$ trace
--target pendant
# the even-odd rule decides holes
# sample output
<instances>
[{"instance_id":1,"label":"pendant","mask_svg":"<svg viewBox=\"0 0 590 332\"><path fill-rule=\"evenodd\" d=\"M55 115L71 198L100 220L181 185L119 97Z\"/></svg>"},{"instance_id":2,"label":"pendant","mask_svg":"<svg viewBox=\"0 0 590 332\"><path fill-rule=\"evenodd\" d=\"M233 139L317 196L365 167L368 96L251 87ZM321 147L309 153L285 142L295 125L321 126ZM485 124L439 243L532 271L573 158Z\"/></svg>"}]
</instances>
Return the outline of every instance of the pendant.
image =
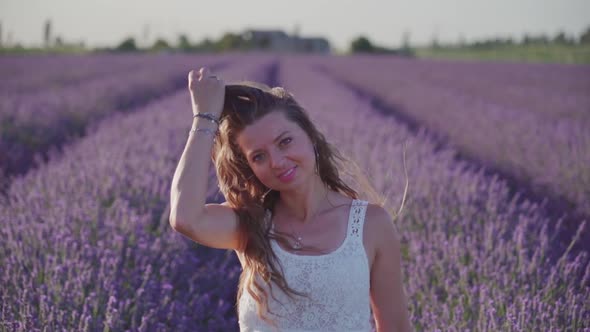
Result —
<instances>
[{"instance_id":1,"label":"pendant","mask_svg":"<svg viewBox=\"0 0 590 332\"><path fill-rule=\"evenodd\" d=\"M301 242L302 238L300 237L298 237L295 243L292 247L294 248L292 249L298 250L302 248L302 246Z\"/></svg>"}]
</instances>

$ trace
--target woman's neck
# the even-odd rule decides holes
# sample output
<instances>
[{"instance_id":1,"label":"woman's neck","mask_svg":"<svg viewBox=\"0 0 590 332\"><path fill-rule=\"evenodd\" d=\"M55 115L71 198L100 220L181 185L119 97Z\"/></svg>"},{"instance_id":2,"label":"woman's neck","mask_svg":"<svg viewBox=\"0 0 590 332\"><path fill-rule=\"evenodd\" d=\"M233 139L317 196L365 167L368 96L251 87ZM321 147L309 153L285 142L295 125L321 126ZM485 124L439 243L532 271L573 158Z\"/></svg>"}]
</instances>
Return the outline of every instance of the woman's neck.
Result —
<instances>
[{"instance_id":1,"label":"woman's neck","mask_svg":"<svg viewBox=\"0 0 590 332\"><path fill-rule=\"evenodd\" d=\"M319 177L314 181L310 182L309 186L303 187L296 191L280 192L280 197L277 203L279 209L282 213L299 222L304 223L308 222L317 214L330 207L329 199L333 192L326 187Z\"/></svg>"}]
</instances>

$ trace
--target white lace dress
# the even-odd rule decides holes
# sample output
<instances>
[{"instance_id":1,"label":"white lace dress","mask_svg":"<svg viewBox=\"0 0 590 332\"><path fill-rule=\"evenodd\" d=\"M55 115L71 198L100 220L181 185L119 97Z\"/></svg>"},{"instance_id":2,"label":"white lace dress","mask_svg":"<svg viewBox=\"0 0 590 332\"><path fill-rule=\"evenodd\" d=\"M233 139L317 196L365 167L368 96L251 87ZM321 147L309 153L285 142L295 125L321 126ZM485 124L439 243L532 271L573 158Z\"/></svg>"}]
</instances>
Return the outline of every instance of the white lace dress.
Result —
<instances>
[{"instance_id":1,"label":"white lace dress","mask_svg":"<svg viewBox=\"0 0 590 332\"><path fill-rule=\"evenodd\" d=\"M239 324L241 332L296 331L337 331L341 332L352 331L365 332L372 331L370 301L370 267L363 244L363 227L367 201L353 200L349 215L346 238L339 248L328 254L316 256L294 254L286 251L275 241L270 242L283 267L288 285L295 290L306 292L310 295L310 299L297 296L292 300L277 286L273 285L273 293L281 303L268 296L270 310L279 315L265 314L276 322L278 329L259 318L256 313L256 303L246 290L239 299Z\"/></svg>"}]
</instances>

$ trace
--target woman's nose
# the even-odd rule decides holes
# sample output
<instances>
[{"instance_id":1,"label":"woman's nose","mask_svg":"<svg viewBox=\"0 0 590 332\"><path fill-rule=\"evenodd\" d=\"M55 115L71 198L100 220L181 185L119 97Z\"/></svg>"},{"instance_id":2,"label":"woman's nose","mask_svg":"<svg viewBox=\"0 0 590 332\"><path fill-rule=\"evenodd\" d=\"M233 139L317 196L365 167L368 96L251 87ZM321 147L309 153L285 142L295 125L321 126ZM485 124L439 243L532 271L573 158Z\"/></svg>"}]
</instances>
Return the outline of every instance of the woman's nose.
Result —
<instances>
[{"instance_id":1,"label":"woman's nose","mask_svg":"<svg viewBox=\"0 0 590 332\"><path fill-rule=\"evenodd\" d=\"M285 159L282 153L281 153L277 151L275 152L271 152L269 156L272 169L273 168L275 168L280 169L284 167L284 163Z\"/></svg>"}]
</instances>

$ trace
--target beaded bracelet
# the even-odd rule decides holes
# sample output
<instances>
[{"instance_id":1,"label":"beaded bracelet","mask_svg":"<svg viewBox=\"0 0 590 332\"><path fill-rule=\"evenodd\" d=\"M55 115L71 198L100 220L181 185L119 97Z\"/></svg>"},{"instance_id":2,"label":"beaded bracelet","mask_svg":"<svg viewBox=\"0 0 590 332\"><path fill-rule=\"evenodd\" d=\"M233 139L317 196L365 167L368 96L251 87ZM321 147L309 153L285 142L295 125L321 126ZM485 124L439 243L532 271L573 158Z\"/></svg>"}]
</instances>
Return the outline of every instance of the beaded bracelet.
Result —
<instances>
[{"instance_id":1,"label":"beaded bracelet","mask_svg":"<svg viewBox=\"0 0 590 332\"><path fill-rule=\"evenodd\" d=\"M200 132L198 131L204 132L210 134L213 138L214 141L216 141L216 132L210 129L206 128L194 128L189 131L189 135L194 132Z\"/></svg>"},{"instance_id":2,"label":"beaded bracelet","mask_svg":"<svg viewBox=\"0 0 590 332\"><path fill-rule=\"evenodd\" d=\"M192 116L194 117L192 118L198 117L207 119L210 121L219 125L219 121L217 117L210 113L204 113L198 112Z\"/></svg>"}]
</instances>

